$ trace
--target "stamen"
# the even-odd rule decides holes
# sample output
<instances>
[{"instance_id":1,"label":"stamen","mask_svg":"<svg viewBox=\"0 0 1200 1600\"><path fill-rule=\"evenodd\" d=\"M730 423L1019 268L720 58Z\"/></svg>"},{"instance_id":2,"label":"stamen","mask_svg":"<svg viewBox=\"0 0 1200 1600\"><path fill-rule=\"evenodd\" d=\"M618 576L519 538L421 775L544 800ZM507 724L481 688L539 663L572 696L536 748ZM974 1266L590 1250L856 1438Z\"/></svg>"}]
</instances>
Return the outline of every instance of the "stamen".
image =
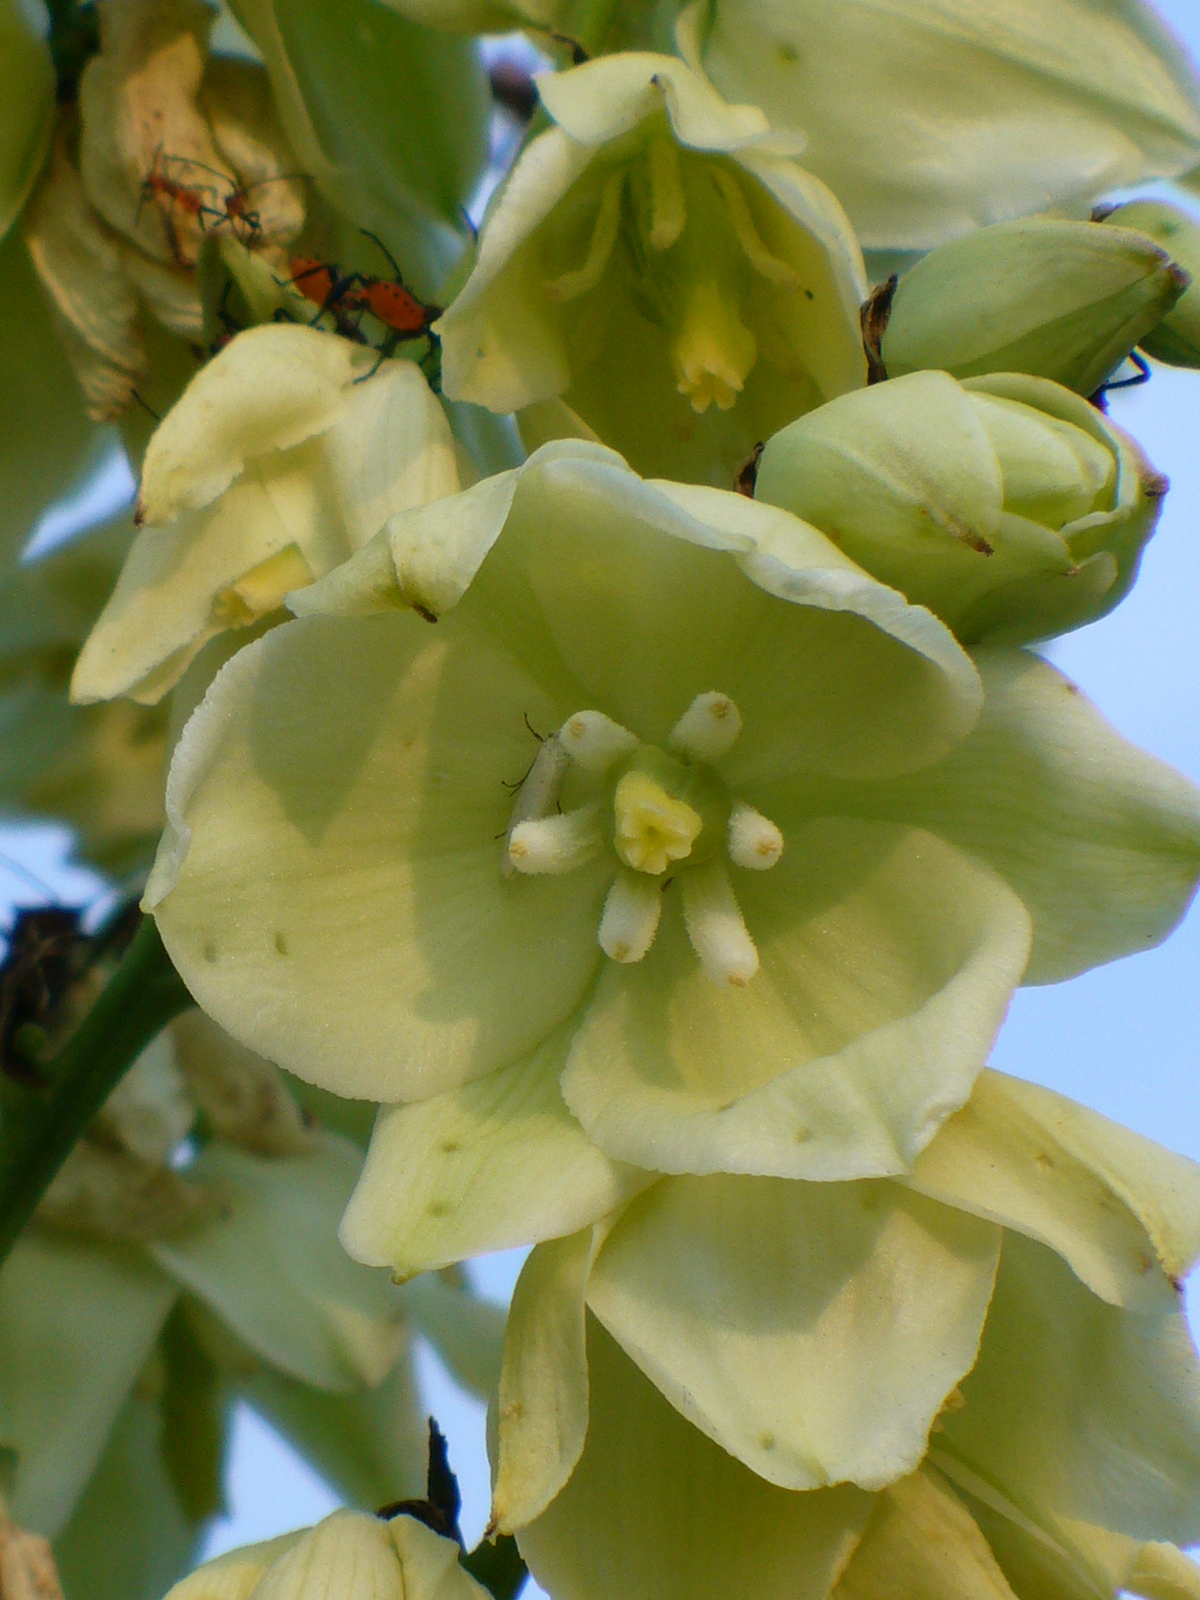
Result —
<instances>
[{"instance_id":1,"label":"stamen","mask_svg":"<svg viewBox=\"0 0 1200 1600\"><path fill-rule=\"evenodd\" d=\"M599 945L612 959L624 963L633 963L641 960L649 950L654 940L662 909L662 889L657 881L645 875L622 870L617 876L608 894L598 932Z\"/></svg>"},{"instance_id":2,"label":"stamen","mask_svg":"<svg viewBox=\"0 0 1200 1600\"><path fill-rule=\"evenodd\" d=\"M627 170L623 168L610 177L603 188L597 217L587 255L582 267L545 282L545 293L554 302L565 302L577 298L598 284L608 264L619 231L622 188Z\"/></svg>"},{"instance_id":3,"label":"stamen","mask_svg":"<svg viewBox=\"0 0 1200 1600\"><path fill-rule=\"evenodd\" d=\"M757 950L745 924L724 867L720 861L713 861L681 872L680 881L686 929L707 977L718 983L743 988L757 972L759 963Z\"/></svg>"},{"instance_id":4,"label":"stamen","mask_svg":"<svg viewBox=\"0 0 1200 1600\"><path fill-rule=\"evenodd\" d=\"M758 232L751 215L745 195L733 174L714 163L709 166L709 170L728 208L737 239L755 271L779 288L800 288L801 277L793 267L770 252Z\"/></svg>"},{"instance_id":5,"label":"stamen","mask_svg":"<svg viewBox=\"0 0 1200 1600\"><path fill-rule=\"evenodd\" d=\"M617 760L632 753L639 745L638 737L599 711L585 710L572 716L560 729L557 738L572 760L589 773L602 776Z\"/></svg>"},{"instance_id":6,"label":"stamen","mask_svg":"<svg viewBox=\"0 0 1200 1600\"><path fill-rule=\"evenodd\" d=\"M731 811L727 833L727 845L730 858L738 866L752 870L766 870L775 866L783 853L784 843L783 835L777 825L749 806L735 801Z\"/></svg>"},{"instance_id":7,"label":"stamen","mask_svg":"<svg viewBox=\"0 0 1200 1600\"><path fill-rule=\"evenodd\" d=\"M542 741L537 754L516 795L505 839L501 870L505 877L512 877L517 869L510 855L513 833L519 824L548 816L557 806L563 783L570 764L570 758L556 736L552 735Z\"/></svg>"},{"instance_id":8,"label":"stamen","mask_svg":"<svg viewBox=\"0 0 1200 1600\"><path fill-rule=\"evenodd\" d=\"M702 818L689 804L670 795L644 772L630 771L617 784L613 798L616 823L614 843L618 856L629 866L642 873L661 874L671 862L686 859L703 828Z\"/></svg>"},{"instance_id":9,"label":"stamen","mask_svg":"<svg viewBox=\"0 0 1200 1600\"><path fill-rule=\"evenodd\" d=\"M709 692L697 696L668 736L668 748L700 761L711 761L726 753L738 737L742 728L742 720L736 704L725 693Z\"/></svg>"},{"instance_id":10,"label":"stamen","mask_svg":"<svg viewBox=\"0 0 1200 1600\"><path fill-rule=\"evenodd\" d=\"M650 232L650 242L653 249L661 252L671 247L680 237L686 222L686 201L680 170L679 152L675 140L668 135L656 135L649 140L646 152L649 171L652 203L652 224Z\"/></svg>"},{"instance_id":11,"label":"stamen","mask_svg":"<svg viewBox=\"0 0 1200 1600\"><path fill-rule=\"evenodd\" d=\"M601 850L603 842L599 819L600 803L596 801L567 813L520 822L512 829L508 846L508 858L517 871L527 874L563 874L582 866Z\"/></svg>"}]
</instances>

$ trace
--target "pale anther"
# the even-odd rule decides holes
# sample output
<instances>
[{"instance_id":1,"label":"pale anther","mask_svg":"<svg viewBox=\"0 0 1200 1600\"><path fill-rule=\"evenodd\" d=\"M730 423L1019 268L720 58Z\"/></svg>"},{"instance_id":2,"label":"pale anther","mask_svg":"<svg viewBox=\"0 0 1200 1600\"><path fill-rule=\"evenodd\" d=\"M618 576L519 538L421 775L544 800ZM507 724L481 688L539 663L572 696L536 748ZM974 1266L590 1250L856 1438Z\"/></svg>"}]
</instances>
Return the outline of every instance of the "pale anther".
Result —
<instances>
[{"instance_id":1,"label":"pale anther","mask_svg":"<svg viewBox=\"0 0 1200 1600\"><path fill-rule=\"evenodd\" d=\"M668 736L668 748L696 760L711 761L726 753L741 732L742 720L736 704L725 694L709 692L696 697Z\"/></svg>"},{"instance_id":2,"label":"pale anther","mask_svg":"<svg viewBox=\"0 0 1200 1600\"><path fill-rule=\"evenodd\" d=\"M516 869L510 854L513 832L519 824L548 816L555 811L571 759L555 735L542 740L537 755L516 794L504 843L502 870L506 877L511 877Z\"/></svg>"},{"instance_id":3,"label":"pale anther","mask_svg":"<svg viewBox=\"0 0 1200 1600\"><path fill-rule=\"evenodd\" d=\"M527 874L560 874L570 872L583 865L598 853L603 843L599 819L600 802L593 802L570 812L519 823L512 829L508 844L508 858L517 871Z\"/></svg>"},{"instance_id":4,"label":"pale anther","mask_svg":"<svg viewBox=\"0 0 1200 1600\"><path fill-rule=\"evenodd\" d=\"M637 736L599 711L585 710L570 717L558 732L558 740L571 759L586 771L598 776L604 774L615 762L636 750L640 742Z\"/></svg>"},{"instance_id":5,"label":"pale anther","mask_svg":"<svg viewBox=\"0 0 1200 1600\"><path fill-rule=\"evenodd\" d=\"M709 168L729 211L737 239L755 271L777 287L794 289L800 287L800 277L792 266L771 254L758 232L753 220L746 197L733 174L714 164Z\"/></svg>"},{"instance_id":6,"label":"pale anther","mask_svg":"<svg viewBox=\"0 0 1200 1600\"><path fill-rule=\"evenodd\" d=\"M545 292L550 299L560 302L573 300L597 285L603 276L617 238L620 224L621 196L625 173L624 168L611 176L603 188L599 210L586 258L582 266L545 283Z\"/></svg>"},{"instance_id":7,"label":"pale anther","mask_svg":"<svg viewBox=\"0 0 1200 1600\"><path fill-rule=\"evenodd\" d=\"M680 882L685 922L689 938L707 976L715 982L740 988L748 984L757 972L759 964L757 949L747 929L724 867L718 860L682 872Z\"/></svg>"},{"instance_id":8,"label":"pale anther","mask_svg":"<svg viewBox=\"0 0 1200 1600\"><path fill-rule=\"evenodd\" d=\"M598 932L598 942L607 955L618 962L629 963L640 961L652 947L662 909L662 890L658 881L643 874L622 870L614 881L606 900Z\"/></svg>"},{"instance_id":9,"label":"pale anther","mask_svg":"<svg viewBox=\"0 0 1200 1600\"><path fill-rule=\"evenodd\" d=\"M687 803L668 794L664 788L643 772L632 771L625 774L616 785L613 798L615 825L614 845L618 856L630 867L647 874L662 874L671 863L687 859L703 827L702 817Z\"/></svg>"},{"instance_id":10,"label":"pale anther","mask_svg":"<svg viewBox=\"0 0 1200 1600\"><path fill-rule=\"evenodd\" d=\"M649 140L646 151L650 180L652 205L651 246L655 251L663 251L671 247L680 237L686 222L686 201L681 177L679 151L674 139L668 135L656 135Z\"/></svg>"},{"instance_id":11,"label":"pale anther","mask_svg":"<svg viewBox=\"0 0 1200 1600\"><path fill-rule=\"evenodd\" d=\"M780 859L784 846L783 836L777 825L751 807L735 801L730 814L727 833L727 846L730 859L738 866L752 870L765 870L774 866Z\"/></svg>"}]
</instances>

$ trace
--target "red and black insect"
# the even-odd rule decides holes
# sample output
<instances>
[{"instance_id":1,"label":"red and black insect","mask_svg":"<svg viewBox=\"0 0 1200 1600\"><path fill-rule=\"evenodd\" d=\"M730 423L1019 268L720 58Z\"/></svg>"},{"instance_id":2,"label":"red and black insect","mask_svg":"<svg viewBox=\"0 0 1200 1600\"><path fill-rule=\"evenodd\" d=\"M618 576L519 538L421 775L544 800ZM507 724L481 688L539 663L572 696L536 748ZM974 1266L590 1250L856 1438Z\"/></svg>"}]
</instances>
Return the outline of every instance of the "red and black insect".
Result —
<instances>
[{"instance_id":1,"label":"red and black insect","mask_svg":"<svg viewBox=\"0 0 1200 1600\"><path fill-rule=\"evenodd\" d=\"M360 342L369 342L360 330L363 319L370 315L387 330L376 348L380 361L391 357L401 343L425 337L433 350L438 348L437 336L430 330L443 308L420 301L405 285L397 262L377 235L362 229L386 257L395 275L389 280L359 271L344 274L336 264L310 258L294 257L291 262L292 275L290 282L322 313L332 315L339 332Z\"/></svg>"}]
</instances>

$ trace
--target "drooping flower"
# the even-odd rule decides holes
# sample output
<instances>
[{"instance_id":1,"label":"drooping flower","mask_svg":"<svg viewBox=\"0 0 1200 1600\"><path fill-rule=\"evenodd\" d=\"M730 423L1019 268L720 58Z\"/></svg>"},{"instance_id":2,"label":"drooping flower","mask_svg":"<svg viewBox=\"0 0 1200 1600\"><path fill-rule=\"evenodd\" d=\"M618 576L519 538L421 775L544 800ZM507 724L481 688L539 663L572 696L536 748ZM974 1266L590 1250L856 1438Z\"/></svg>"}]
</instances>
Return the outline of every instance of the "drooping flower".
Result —
<instances>
[{"instance_id":1,"label":"drooping flower","mask_svg":"<svg viewBox=\"0 0 1200 1600\"><path fill-rule=\"evenodd\" d=\"M639 471L728 486L754 444L797 415L866 381L857 314L866 286L858 247L834 196L792 159L798 141L775 137L755 106L725 104L702 76L669 56L629 53L538 79L542 99L555 123L523 153L483 226L475 268L440 323L446 393L503 412L532 408L521 422L529 440L587 433L622 451Z\"/></svg>"},{"instance_id":2,"label":"drooping flower","mask_svg":"<svg viewBox=\"0 0 1200 1600\"><path fill-rule=\"evenodd\" d=\"M1040 1592L1035 1573L1093 1584L1081 1592L1114 1596L1141 1569L1171 1570L1172 1556L1137 1549L1146 1541L1194 1542L1200 1477L1200 1372L1173 1282L1200 1249L1200 1168L1048 1091L989 1071L902 1181L816 1185L747 1178L663 1178L596 1227L537 1247L513 1296L499 1396L495 1525L514 1530L537 1579L566 1600L643 1591L668 1596L748 1595L1005 1597ZM537 1207L537 1168L525 1193ZM490 1139L479 1129L477 1159Z\"/></svg>"},{"instance_id":3,"label":"drooping flower","mask_svg":"<svg viewBox=\"0 0 1200 1600\"><path fill-rule=\"evenodd\" d=\"M302 615L236 655L183 733L168 782L168 828L146 895L172 957L202 1006L252 1048L328 1089L385 1100L420 1100L459 1088L477 1106L548 1070L607 1157L660 1170L838 1178L903 1171L968 1093L1034 942L1032 977L1060 976L1162 937L1187 903L1200 854L1192 786L1118 741L1049 667L1015 652L985 662L984 714L976 669L935 619L868 578L810 526L735 494L640 480L612 453L579 442L546 446L524 468L397 518L351 561L290 602ZM612 1209L611 1175L604 1162L554 1185L566 1205Z\"/></svg>"},{"instance_id":4,"label":"drooping flower","mask_svg":"<svg viewBox=\"0 0 1200 1600\"><path fill-rule=\"evenodd\" d=\"M136 518L141 526L112 595L78 658L72 683L72 698L84 703L121 695L152 705L176 684L206 641L229 629L245 628L280 610L285 594L314 581L361 547L394 512L452 493L460 486L454 445L444 413L415 364L379 360L372 350L307 327L273 323L241 332L197 374L147 447Z\"/></svg>"},{"instance_id":5,"label":"drooping flower","mask_svg":"<svg viewBox=\"0 0 1200 1600\"><path fill-rule=\"evenodd\" d=\"M755 495L812 521L864 568L938 614L966 644L1024 642L1069 630L1108 612L1129 590L1168 487L1132 439L1079 396L1045 379L1004 372L956 381L944 372L916 372L838 399L789 425L768 442L758 465Z\"/></svg>"}]
</instances>

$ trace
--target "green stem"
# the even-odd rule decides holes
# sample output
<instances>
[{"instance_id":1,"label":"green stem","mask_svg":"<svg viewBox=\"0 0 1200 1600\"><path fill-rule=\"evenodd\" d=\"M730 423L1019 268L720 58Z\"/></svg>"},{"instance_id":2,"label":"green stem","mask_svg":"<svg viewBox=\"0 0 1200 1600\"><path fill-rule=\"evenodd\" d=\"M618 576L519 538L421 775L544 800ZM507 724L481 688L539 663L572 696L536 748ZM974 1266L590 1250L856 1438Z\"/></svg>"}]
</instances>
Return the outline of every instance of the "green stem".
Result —
<instances>
[{"instance_id":1,"label":"green stem","mask_svg":"<svg viewBox=\"0 0 1200 1600\"><path fill-rule=\"evenodd\" d=\"M56 1173L92 1119L136 1057L173 1017L193 1003L163 946L153 919L144 919L113 976L60 1053L44 1067L46 1082L33 1086L0 1077L0 1264L4 1261Z\"/></svg>"}]
</instances>

